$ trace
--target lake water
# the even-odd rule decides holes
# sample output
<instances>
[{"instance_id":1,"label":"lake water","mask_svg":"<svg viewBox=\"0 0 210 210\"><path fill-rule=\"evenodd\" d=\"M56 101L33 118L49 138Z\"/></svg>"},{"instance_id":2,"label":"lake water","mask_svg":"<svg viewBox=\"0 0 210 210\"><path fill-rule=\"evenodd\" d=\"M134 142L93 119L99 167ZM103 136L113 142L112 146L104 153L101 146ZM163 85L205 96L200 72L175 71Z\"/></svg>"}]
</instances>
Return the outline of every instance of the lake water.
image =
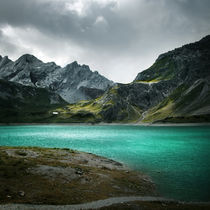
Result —
<instances>
[{"instance_id":1,"label":"lake water","mask_svg":"<svg viewBox=\"0 0 210 210\"><path fill-rule=\"evenodd\" d=\"M188 201L210 201L210 127L206 126L180 127L182 126L166 127L156 126L152 127L136 126L78 126L46 125L42 126L37 125L33 126L0 126L0 145L17 146L32 146L47 147L70 148L93 153L107 157L124 163L133 169L142 171L150 176L157 186L157 188L161 195L170 198Z\"/></svg>"}]
</instances>

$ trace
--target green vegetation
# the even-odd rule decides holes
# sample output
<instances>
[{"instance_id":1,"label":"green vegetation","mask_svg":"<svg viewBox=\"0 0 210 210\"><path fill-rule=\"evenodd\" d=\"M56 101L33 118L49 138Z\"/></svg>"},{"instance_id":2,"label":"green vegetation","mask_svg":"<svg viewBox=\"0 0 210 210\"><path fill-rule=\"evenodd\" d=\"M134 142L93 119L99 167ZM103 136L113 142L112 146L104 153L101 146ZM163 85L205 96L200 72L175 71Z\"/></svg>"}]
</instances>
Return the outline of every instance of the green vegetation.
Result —
<instances>
[{"instance_id":1,"label":"green vegetation","mask_svg":"<svg viewBox=\"0 0 210 210\"><path fill-rule=\"evenodd\" d=\"M99 113L101 109L101 105L93 101L80 101L79 103L75 104L71 104L61 108L55 109L54 111L59 113L58 115L53 117L54 118L54 122L60 122L58 121L65 122L82 122L91 123L96 122L100 120L100 116Z\"/></svg>"},{"instance_id":2,"label":"green vegetation","mask_svg":"<svg viewBox=\"0 0 210 210\"><path fill-rule=\"evenodd\" d=\"M173 78L175 74L175 64L173 60L168 56L164 56L164 57L156 61L151 67L144 71L142 75L146 75L146 78L142 80L138 80L134 82L145 82L143 83L149 82L153 83L165 80L169 80Z\"/></svg>"},{"instance_id":3,"label":"green vegetation","mask_svg":"<svg viewBox=\"0 0 210 210\"><path fill-rule=\"evenodd\" d=\"M52 115L49 111L56 108L61 107L67 104L61 97L52 93L45 89L41 88L35 88L21 85L16 83L8 82L0 80L0 85L1 91L5 94L9 96L5 97L0 97L0 123L25 123L29 122L30 123L35 122L33 123L40 122L50 122ZM57 104L52 104L50 99L57 96Z\"/></svg>"},{"instance_id":4,"label":"green vegetation","mask_svg":"<svg viewBox=\"0 0 210 210\"><path fill-rule=\"evenodd\" d=\"M5 151L1 150L0 151L0 180L10 179L15 177L19 178L23 176L27 175L26 169L34 164L31 163L29 164L22 159L15 158L11 158L7 155ZM1 182L1 190L0 188L1 192L5 185L5 183L2 183ZM7 191L7 188L4 190ZM2 184L3 184L3 186L2 188Z\"/></svg>"},{"instance_id":5,"label":"green vegetation","mask_svg":"<svg viewBox=\"0 0 210 210\"><path fill-rule=\"evenodd\" d=\"M209 59L207 59L209 54L209 38L202 41L182 47L161 55L152 66L138 75L135 81L129 84L117 84L108 90L101 96L94 100L87 101L83 101L73 104L68 104L53 93L45 89L30 87L11 82L0 80L0 87L2 94L0 97L0 123L92 123L92 124L101 122L114 123L120 123L159 122L163 121L184 122L196 122L196 118L200 122L204 122L208 121L208 117L204 117L205 112L208 116L210 103L210 87L208 82L209 72ZM52 104L53 100L53 96L58 99L57 104Z\"/></svg>"},{"instance_id":6,"label":"green vegetation","mask_svg":"<svg viewBox=\"0 0 210 210\"><path fill-rule=\"evenodd\" d=\"M149 110L147 113L147 114L143 120L143 122L149 123L152 122L160 121L168 117L174 117L179 113L176 113L176 102L187 88L185 85L182 85L180 86L174 90L170 96L166 98L161 102L157 105Z\"/></svg>"},{"instance_id":7,"label":"green vegetation","mask_svg":"<svg viewBox=\"0 0 210 210\"><path fill-rule=\"evenodd\" d=\"M156 79L148 80L138 80L134 82L136 83L157 83L161 81L163 79L159 78L154 78Z\"/></svg>"},{"instance_id":8,"label":"green vegetation","mask_svg":"<svg viewBox=\"0 0 210 210\"><path fill-rule=\"evenodd\" d=\"M200 82L192 88L184 84L181 85L173 91L171 95L166 98L160 103L154 107L149 110L147 114L143 120L143 122L172 122L176 123L199 122L208 122L209 120L209 115L201 115L203 114L195 115L194 116L193 111L200 109L201 109L206 106L209 106L209 102L210 100L208 92L207 91L206 95L201 95L202 91L205 87L205 83L201 82Z\"/></svg>"}]
</instances>

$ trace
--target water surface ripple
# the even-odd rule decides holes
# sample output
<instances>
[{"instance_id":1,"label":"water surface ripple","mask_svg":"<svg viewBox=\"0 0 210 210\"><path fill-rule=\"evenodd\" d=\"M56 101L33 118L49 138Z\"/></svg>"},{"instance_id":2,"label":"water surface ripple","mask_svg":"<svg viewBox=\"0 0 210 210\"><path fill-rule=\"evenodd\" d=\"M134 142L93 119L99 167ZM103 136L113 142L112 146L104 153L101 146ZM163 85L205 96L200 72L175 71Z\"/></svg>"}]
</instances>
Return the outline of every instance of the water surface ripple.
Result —
<instances>
[{"instance_id":1,"label":"water surface ripple","mask_svg":"<svg viewBox=\"0 0 210 210\"><path fill-rule=\"evenodd\" d=\"M30 146L49 147L70 148L93 153L107 157L124 163L133 169L142 171L151 176L162 196L170 198L188 201L210 201L210 126L190 126L186 127L172 126L168 127L150 126L79 126L49 125L31 125L29 126L0 126L0 145L17 146Z\"/></svg>"}]
</instances>

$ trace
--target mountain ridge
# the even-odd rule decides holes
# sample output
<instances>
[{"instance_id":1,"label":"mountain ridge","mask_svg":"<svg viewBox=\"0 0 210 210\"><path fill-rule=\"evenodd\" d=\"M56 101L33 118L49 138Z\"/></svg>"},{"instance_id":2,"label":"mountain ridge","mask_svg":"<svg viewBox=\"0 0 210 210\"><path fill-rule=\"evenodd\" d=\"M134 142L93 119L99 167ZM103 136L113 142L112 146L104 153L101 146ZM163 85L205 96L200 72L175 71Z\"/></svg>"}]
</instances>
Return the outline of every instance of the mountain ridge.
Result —
<instances>
[{"instance_id":1,"label":"mountain ridge","mask_svg":"<svg viewBox=\"0 0 210 210\"><path fill-rule=\"evenodd\" d=\"M49 62L45 63L40 60L34 56L29 54L24 54L15 61L12 61L6 56L0 59L0 78L5 80L19 83L25 85L35 87L47 88L54 91L61 96L70 103L76 102L80 100L84 100L93 99L99 96L99 92L101 95L105 90L114 85L114 83L98 73L97 71L91 71L88 65L80 65L75 61L67 65L63 68L57 65L53 62ZM89 91L83 91L86 87ZM93 88L93 92L91 92L91 88ZM94 95L95 91L98 94ZM82 89L79 88L82 87Z\"/></svg>"},{"instance_id":2,"label":"mountain ridge","mask_svg":"<svg viewBox=\"0 0 210 210\"><path fill-rule=\"evenodd\" d=\"M154 64L149 68L144 71L139 73L132 83L126 84L118 84L105 92L102 96L95 100L76 104L72 106L67 106L65 110L59 109L61 120L63 115L71 120L76 117L76 122L81 120L96 122L141 123L145 122L150 123L167 121L168 122L183 122L210 121L210 85L208 81L210 81L210 36L208 36L195 43L188 44L176 49L160 55ZM86 119L84 119L84 115L80 120L79 116L85 113Z\"/></svg>"},{"instance_id":3,"label":"mountain ridge","mask_svg":"<svg viewBox=\"0 0 210 210\"><path fill-rule=\"evenodd\" d=\"M55 108L53 111L59 114L50 117L51 122L90 123L97 123L101 122L114 123L145 123L168 122L180 123L181 122L210 122L210 34L199 41L185 45L160 55L151 67L139 73L133 81L127 84L115 83L108 81L102 76L97 76L98 72L92 72L87 65L80 65L76 62L69 64L64 68L58 67L53 62L45 63L40 74L39 68L32 67L39 67L41 61L37 60L33 57L23 58L24 62L14 62L15 68L4 69L7 74L10 69L9 74L5 76L10 76L9 80L16 82L16 73L19 80L25 84L30 81L35 86L47 88L47 90L60 94L64 98L76 102ZM0 58L0 67L3 60L6 66L12 62L8 58L4 58ZM50 77L46 76L48 73L57 79L52 81ZM25 65L25 60L30 63L35 63L33 66ZM57 71L65 72L61 74L53 73ZM86 96L88 100L82 100ZM77 84L72 78L79 82ZM71 76L68 75L71 71ZM65 94L69 95L66 98ZM74 91L70 90L71 87Z\"/></svg>"}]
</instances>

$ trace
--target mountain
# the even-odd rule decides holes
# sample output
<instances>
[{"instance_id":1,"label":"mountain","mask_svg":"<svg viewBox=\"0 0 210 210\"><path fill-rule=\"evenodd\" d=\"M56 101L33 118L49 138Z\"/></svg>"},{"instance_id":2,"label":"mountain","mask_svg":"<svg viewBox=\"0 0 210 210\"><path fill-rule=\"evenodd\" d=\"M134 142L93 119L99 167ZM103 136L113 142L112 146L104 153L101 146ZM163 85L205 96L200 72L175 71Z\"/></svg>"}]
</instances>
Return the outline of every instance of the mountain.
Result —
<instances>
[{"instance_id":1,"label":"mountain","mask_svg":"<svg viewBox=\"0 0 210 210\"><path fill-rule=\"evenodd\" d=\"M47 89L31 87L29 86L24 86L20 84L3 80L0 80L0 123L14 122L46 122L50 120L53 115L53 109L63 106L67 104L59 95L53 92L48 91Z\"/></svg>"},{"instance_id":2,"label":"mountain","mask_svg":"<svg viewBox=\"0 0 210 210\"><path fill-rule=\"evenodd\" d=\"M63 68L57 66L54 62L44 63L33 55L25 54L18 59L14 62L10 60L7 56L3 57L4 58L0 57L0 79L18 83L28 86L34 87L45 88L58 94L64 99L70 103L74 103L81 100L85 100L94 99L103 94L106 90L114 85L114 83L101 75L97 71L93 72L90 69L87 65L79 65L76 61L70 64Z\"/></svg>"},{"instance_id":3,"label":"mountain","mask_svg":"<svg viewBox=\"0 0 210 210\"><path fill-rule=\"evenodd\" d=\"M176 49L160 55L153 65L148 69L139 73L133 82L129 84L117 84L95 100L83 102L66 106L65 108L57 109L59 113L59 120L65 119L71 122L133 122L137 123L144 122L152 123L157 122L210 122L210 36L207 36L199 41Z\"/></svg>"}]
</instances>

